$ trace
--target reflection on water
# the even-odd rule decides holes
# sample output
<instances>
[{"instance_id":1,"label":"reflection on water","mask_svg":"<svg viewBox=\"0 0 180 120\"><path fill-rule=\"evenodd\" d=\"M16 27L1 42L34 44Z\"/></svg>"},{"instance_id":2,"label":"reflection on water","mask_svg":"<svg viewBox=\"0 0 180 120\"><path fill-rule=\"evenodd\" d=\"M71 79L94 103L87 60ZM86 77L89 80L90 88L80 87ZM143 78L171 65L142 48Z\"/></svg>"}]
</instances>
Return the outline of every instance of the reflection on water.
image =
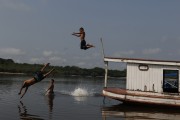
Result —
<instances>
[{"instance_id":1,"label":"reflection on water","mask_svg":"<svg viewBox=\"0 0 180 120\"><path fill-rule=\"evenodd\" d=\"M38 116L36 115L28 114L28 111L26 107L22 101L20 101L20 105L18 105L18 111L20 118L20 119L25 120L45 120L43 119L42 119Z\"/></svg>"},{"instance_id":2,"label":"reflection on water","mask_svg":"<svg viewBox=\"0 0 180 120\"><path fill-rule=\"evenodd\" d=\"M45 99L46 99L49 110L49 118L50 120L54 117L52 115L53 113L53 103L55 96L55 94L47 94L46 96L45 94Z\"/></svg>"},{"instance_id":3,"label":"reflection on water","mask_svg":"<svg viewBox=\"0 0 180 120\"><path fill-rule=\"evenodd\" d=\"M49 112L52 113L53 111L53 103L55 95L56 94L49 94L45 96L46 98L47 104L49 108Z\"/></svg>"},{"instance_id":4,"label":"reflection on water","mask_svg":"<svg viewBox=\"0 0 180 120\"><path fill-rule=\"evenodd\" d=\"M87 97L83 96L83 97L76 96L74 97L75 101L80 102L82 102L87 100Z\"/></svg>"},{"instance_id":5,"label":"reflection on water","mask_svg":"<svg viewBox=\"0 0 180 120\"><path fill-rule=\"evenodd\" d=\"M10 91L13 84L13 81L9 79L2 79L4 80L0 80L0 82L1 88L5 88L6 89L0 89L0 92L4 93L8 93Z\"/></svg>"},{"instance_id":6,"label":"reflection on water","mask_svg":"<svg viewBox=\"0 0 180 120\"><path fill-rule=\"evenodd\" d=\"M52 113L53 111L53 105L54 95L47 95L48 99L49 112Z\"/></svg>"},{"instance_id":7,"label":"reflection on water","mask_svg":"<svg viewBox=\"0 0 180 120\"><path fill-rule=\"evenodd\" d=\"M101 112L102 110L102 116L103 120L106 120L111 119L109 120L116 119L123 119L127 120L131 119L136 120L142 119L143 120L150 120L148 119L155 120L179 120L180 118L180 110L172 108L164 108L156 106L140 106L132 105L132 106L125 104L121 104L117 105L108 107L102 107Z\"/></svg>"}]
</instances>

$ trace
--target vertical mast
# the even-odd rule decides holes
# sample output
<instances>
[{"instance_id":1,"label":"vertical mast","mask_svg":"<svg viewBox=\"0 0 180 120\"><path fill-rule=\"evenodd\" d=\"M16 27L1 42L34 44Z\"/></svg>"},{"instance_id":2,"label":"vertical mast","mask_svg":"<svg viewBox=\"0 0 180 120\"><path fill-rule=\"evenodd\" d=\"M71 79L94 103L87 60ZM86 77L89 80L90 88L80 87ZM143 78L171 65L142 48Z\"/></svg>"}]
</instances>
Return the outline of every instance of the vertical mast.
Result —
<instances>
[{"instance_id":1,"label":"vertical mast","mask_svg":"<svg viewBox=\"0 0 180 120\"><path fill-rule=\"evenodd\" d=\"M103 62L105 63L105 76L104 87L107 87L107 83L108 71L108 62L107 61Z\"/></svg>"},{"instance_id":2,"label":"vertical mast","mask_svg":"<svg viewBox=\"0 0 180 120\"><path fill-rule=\"evenodd\" d=\"M104 61L105 56L103 43L102 38L100 39L101 41L102 48L103 60L105 64L105 76L104 83L104 87L107 87L107 83L108 69L108 61Z\"/></svg>"}]
</instances>

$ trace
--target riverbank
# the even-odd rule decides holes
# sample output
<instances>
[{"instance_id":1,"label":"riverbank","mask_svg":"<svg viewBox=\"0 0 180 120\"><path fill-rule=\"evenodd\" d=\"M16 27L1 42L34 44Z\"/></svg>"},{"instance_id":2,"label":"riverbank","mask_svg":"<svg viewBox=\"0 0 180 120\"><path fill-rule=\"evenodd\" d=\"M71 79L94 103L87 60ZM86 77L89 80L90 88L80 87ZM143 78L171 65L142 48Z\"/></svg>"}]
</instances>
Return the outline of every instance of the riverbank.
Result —
<instances>
[{"instance_id":1,"label":"riverbank","mask_svg":"<svg viewBox=\"0 0 180 120\"><path fill-rule=\"evenodd\" d=\"M7 75L25 75L25 73L17 73L5 72L0 72L0 74Z\"/></svg>"},{"instance_id":2,"label":"riverbank","mask_svg":"<svg viewBox=\"0 0 180 120\"><path fill-rule=\"evenodd\" d=\"M55 69L53 73L53 76L88 76L95 77L104 76L105 72L104 68L95 67L93 68L81 68L77 66L51 66L51 65L45 69L45 72L47 72L51 70L52 68L56 68ZM0 58L0 74L15 75L22 75L26 74L30 75L34 74L35 71L40 70L43 66L43 64L36 64L20 63L16 63L11 59L4 59ZM126 70L108 70L109 76L112 77L125 77L126 75Z\"/></svg>"}]
</instances>

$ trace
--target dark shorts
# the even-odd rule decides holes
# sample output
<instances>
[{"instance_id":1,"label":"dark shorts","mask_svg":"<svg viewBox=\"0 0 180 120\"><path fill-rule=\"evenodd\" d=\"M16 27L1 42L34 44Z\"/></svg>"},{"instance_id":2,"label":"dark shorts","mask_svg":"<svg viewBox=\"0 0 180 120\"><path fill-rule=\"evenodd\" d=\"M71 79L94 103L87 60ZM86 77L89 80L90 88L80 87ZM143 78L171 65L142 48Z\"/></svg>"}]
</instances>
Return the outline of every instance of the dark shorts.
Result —
<instances>
[{"instance_id":1,"label":"dark shorts","mask_svg":"<svg viewBox=\"0 0 180 120\"><path fill-rule=\"evenodd\" d=\"M84 49L85 51L87 49L86 42L85 40L82 40L80 45L80 49Z\"/></svg>"},{"instance_id":2,"label":"dark shorts","mask_svg":"<svg viewBox=\"0 0 180 120\"><path fill-rule=\"evenodd\" d=\"M45 78L42 72L40 71L39 71L35 73L34 78L36 81L37 82L39 82Z\"/></svg>"}]
</instances>

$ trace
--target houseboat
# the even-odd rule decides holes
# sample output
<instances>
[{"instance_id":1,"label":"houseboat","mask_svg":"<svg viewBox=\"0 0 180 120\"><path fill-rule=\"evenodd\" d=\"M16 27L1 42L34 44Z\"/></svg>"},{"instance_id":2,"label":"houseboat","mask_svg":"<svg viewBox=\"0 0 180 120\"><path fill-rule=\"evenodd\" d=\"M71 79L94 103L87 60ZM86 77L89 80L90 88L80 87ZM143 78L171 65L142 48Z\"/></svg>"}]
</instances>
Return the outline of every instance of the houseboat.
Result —
<instances>
[{"instance_id":1,"label":"houseboat","mask_svg":"<svg viewBox=\"0 0 180 120\"><path fill-rule=\"evenodd\" d=\"M143 59L125 58L120 58L104 57L105 69L105 82L103 92L103 96L122 101L123 102L145 103L146 104L168 105L169 106L179 106L180 108L180 97L179 93L180 91L179 86L180 84L179 79L180 61L176 61L154 60ZM107 82L108 78L108 62L117 62L117 63L121 62L126 63L126 71L127 69L126 78L126 87L125 89L109 87L108 86Z\"/></svg>"},{"instance_id":2,"label":"houseboat","mask_svg":"<svg viewBox=\"0 0 180 120\"><path fill-rule=\"evenodd\" d=\"M143 104L158 105L175 106L180 107L180 94L179 96L180 90L179 74L180 68L180 61L157 60L144 59L126 58L121 58L105 57L104 55L105 71L105 75L104 88L102 92L103 96L107 97L127 103L134 103ZM126 87L125 89L114 87L108 87L108 62L125 63L126 65Z\"/></svg>"}]
</instances>

